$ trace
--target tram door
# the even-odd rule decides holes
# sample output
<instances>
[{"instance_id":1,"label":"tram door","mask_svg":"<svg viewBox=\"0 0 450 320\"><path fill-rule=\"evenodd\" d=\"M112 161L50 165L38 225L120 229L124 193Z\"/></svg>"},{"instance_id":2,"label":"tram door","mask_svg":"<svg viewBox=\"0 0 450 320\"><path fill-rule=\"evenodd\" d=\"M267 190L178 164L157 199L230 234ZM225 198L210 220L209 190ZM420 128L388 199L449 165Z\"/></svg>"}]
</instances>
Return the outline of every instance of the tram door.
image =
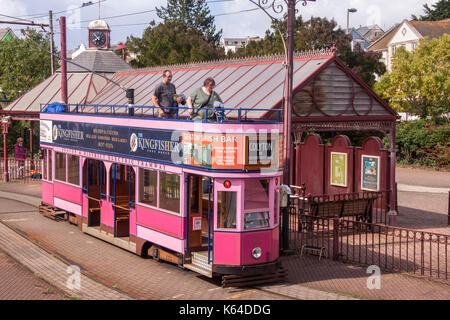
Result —
<instances>
[{"instance_id":1,"label":"tram door","mask_svg":"<svg viewBox=\"0 0 450 320\"><path fill-rule=\"evenodd\" d=\"M86 159L83 168L83 191L88 197L88 226L93 227L100 226L100 206L101 194L106 192L106 169L102 161L90 159Z\"/></svg>"},{"instance_id":2,"label":"tram door","mask_svg":"<svg viewBox=\"0 0 450 320\"><path fill-rule=\"evenodd\" d=\"M114 205L114 227L115 237L129 237L129 226L130 208L134 207L135 199L135 176L134 169L130 166L118 164L112 164L110 172L110 197Z\"/></svg>"},{"instance_id":3,"label":"tram door","mask_svg":"<svg viewBox=\"0 0 450 320\"><path fill-rule=\"evenodd\" d=\"M189 175L189 182L188 195L189 199L188 228L188 247L190 251L199 251L212 249L213 212L214 212L213 200L212 179L196 175ZM210 245L208 247L208 241Z\"/></svg>"}]
</instances>

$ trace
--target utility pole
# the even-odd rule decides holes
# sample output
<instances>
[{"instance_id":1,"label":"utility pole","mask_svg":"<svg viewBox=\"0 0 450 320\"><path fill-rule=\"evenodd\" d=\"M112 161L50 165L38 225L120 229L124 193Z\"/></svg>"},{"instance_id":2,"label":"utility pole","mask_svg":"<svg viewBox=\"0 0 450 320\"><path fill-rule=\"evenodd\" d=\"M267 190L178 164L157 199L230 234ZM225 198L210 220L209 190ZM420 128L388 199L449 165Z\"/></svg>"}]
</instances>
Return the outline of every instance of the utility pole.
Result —
<instances>
[{"instance_id":1,"label":"utility pole","mask_svg":"<svg viewBox=\"0 0 450 320\"><path fill-rule=\"evenodd\" d=\"M49 13L49 20L50 38L50 52L52 53L51 56L51 74L53 75L55 71L54 55L54 40L53 23L52 10L50 10Z\"/></svg>"},{"instance_id":2,"label":"utility pole","mask_svg":"<svg viewBox=\"0 0 450 320\"><path fill-rule=\"evenodd\" d=\"M59 19L60 24L61 36L61 91L61 97L62 103L66 104L66 108L68 108L67 103L68 105L67 83L67 73L66 50L66 17L62 15Z\"/></svg>"},{"instance_id":3,"label":"utility pole","mask_svg":"<svg viewBox=\"0 0 450 320\"><path fill-rule=\"evenodd\" d=\"M291 182L290 180L291 152L291 128L292 108L293 78L293 65L294 43L295 15L295 10L296 0L288 0L287 13L287 62L288 63L286 76L287 78L286 94L285 99L283 128L284 134L284 146L285 150L284 157L284 176L283 183L289 186Z\"/></svg>"}]
</instances>

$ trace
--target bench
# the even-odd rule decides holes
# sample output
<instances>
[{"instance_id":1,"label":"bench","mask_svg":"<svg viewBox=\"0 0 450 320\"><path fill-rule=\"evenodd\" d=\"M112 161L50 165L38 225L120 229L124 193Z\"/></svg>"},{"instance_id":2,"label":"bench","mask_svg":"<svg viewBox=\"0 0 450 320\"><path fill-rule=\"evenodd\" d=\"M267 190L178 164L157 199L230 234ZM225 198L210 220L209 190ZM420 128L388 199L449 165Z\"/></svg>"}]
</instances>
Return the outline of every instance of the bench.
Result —
<instances>
[{"instance_id":1,"label":"bench","mask_svg":"<svg viewBox=\"0 0 450 320\"><path fill-rule=\"evenodd\" d=\"M320 247L308 245L303 245L301 248L301 256L303 256L303 253L306 252L313 252L317 253L318 256L319 254L319 260L320 260L324 252L326 257L327 257L326 247Z\"/></svg>"},{"instance_id":2,"label":"bench","mask_svg":"<svg viewBox=\"0 0 450 320\"><path fill-rule=\"evenodd\" d=\"M355 199L336 200L328 201L312 201L310 205L309 214L315 217L332 218L336 216L340 218L352 216L356 216L359 220L368 221L370 224L373 203L376 198L372 197L371 198Z\"/></svg>"}]
</instances>

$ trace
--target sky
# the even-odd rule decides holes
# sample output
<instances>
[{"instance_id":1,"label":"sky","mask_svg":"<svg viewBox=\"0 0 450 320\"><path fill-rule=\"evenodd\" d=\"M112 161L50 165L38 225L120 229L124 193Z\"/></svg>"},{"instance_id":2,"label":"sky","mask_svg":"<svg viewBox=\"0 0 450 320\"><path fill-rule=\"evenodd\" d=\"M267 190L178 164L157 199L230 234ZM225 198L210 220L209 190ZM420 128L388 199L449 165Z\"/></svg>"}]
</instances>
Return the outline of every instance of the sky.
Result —
<instances>
[{"instance_id":1,"label":"sky","mask_svg":"<svg viewBox=\"0 0 450 320\"><path fill-rule=\"evenodd\" d=\"M88 34L87 27L90 21L98 19L99 15L111 26L111 43L124 42L129 35L141 37L144 30L150 21L160 22L154 9L166 5L166 0L100 0L100 8L97 0L90 0L95 4L79 8L89 0L0 0L0 20L18 21L7 16L30 19L35 22L48 23L48 11L52 10L54 14L55 42L59 47L60 38L58 17L62 15L66 16L67 32L67 49L76 49L81 43L88 44ZM347 8L356 8L358 12L350 14L350 27L357 27L367 25L378 24L384 31L405 19L410 19L412 14L418 15L423 14L423 6L426 2L430 6L439 0L317 0L302 7L301 1L297 4L298 14L308 19L312 16L334 18L341 27L345 30L347 22ZM270 19L262 10L243 11L257 8L248 0L207 0L211 13L215 18L215 23L218 30L223 29L223 37L264 37L265 32L270 26ZM16 35L20 35L21 26L15 25L0 24L0 28L10 26ZM279 3L284 3L284 0L270 0Z\"/></svg>"}]
</instances>

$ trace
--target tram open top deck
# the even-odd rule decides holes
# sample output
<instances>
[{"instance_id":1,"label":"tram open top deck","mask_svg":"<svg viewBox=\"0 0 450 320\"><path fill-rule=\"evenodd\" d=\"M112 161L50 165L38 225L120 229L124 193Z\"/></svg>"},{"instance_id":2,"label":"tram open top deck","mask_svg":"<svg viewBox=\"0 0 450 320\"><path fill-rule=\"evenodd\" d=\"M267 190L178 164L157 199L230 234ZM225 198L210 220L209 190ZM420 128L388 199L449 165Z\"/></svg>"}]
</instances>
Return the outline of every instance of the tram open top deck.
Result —
<instances>
[{"instance_id":1,"label":"tram open top deck","mask_svg":"<svg viewBox=\"0 0 450 320\"><path fill-rule=\"evenodd\" d=\"M97 158L107 160L116 160L113 156L140 161L149 161L156 164L171 165L204 171L236 173L257 172L262 171L267 172L280 171L282 134L281 109L234 109L220 108L214 121L193 121L188 118L188 108L184 107L177 108L177 113L173 119L165 119L155 116L157 108L151 106L77 105L59 105L60 110L56 109L49 112L47 105L41 106L40 120L40 142L43 147L52 147L68 153L75 153L84 156L89 156L95 153Z\"/></svg>"}]
</instances>

